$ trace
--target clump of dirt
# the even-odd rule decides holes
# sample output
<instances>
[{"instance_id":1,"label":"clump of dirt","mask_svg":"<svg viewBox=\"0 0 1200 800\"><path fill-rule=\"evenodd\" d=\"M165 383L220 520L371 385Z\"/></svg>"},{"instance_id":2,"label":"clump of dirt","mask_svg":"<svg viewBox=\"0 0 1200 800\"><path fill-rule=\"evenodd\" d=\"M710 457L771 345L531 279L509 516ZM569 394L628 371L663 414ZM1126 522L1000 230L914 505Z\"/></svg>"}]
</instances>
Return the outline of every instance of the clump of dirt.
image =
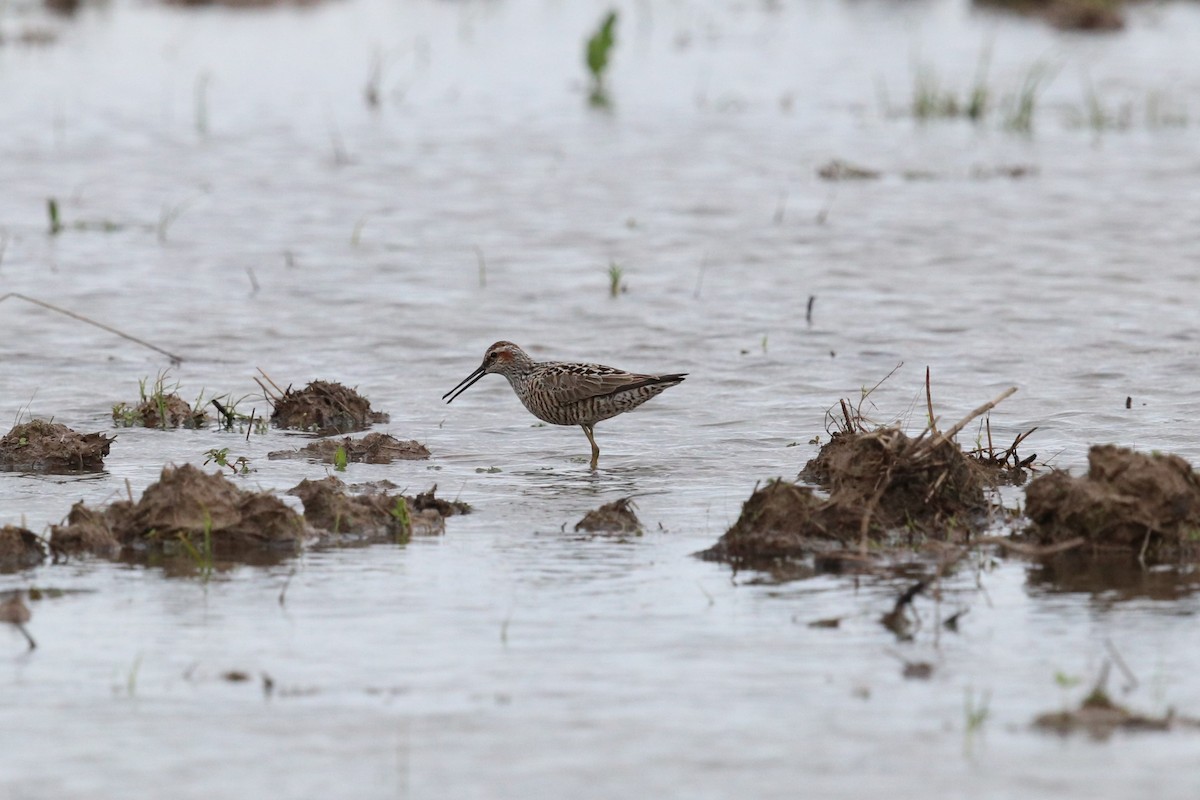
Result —
<instances>
[{"instance_id":1,"label":"clump of dirt","mask_svg":"<svg viewBox=\"0 0 1200 800\"><path fill-rule=\"evenodd\" d=\"M12 572L30 568L41 564L45 558L45 553L41 540L33 533L27 529L6 525L0 529L0 572Z\"/></svg>"},{"instance_id":2,"label":"clump of dirt","mask_svg":"<svg viewBox=\"0 0 1200 800\"><path fill-rule=\"evenodd\" d=\"M318 432L323 434L342 433L362 430L375 423L386 422L391 418L385 413L373 411L368 400L354 390L337 383L324 381L312 381L302 390L294 390L290 387L280 395L272 395L268 397L273 407L271 421L278 427Z\"/></svg>"},{"instance_id":3,"label":"clump of dirt","mask_svg":"<svg viewBox=\"0 0 1200 800\"><path fill-rule=\"evenodd\" d=\"M459 514L466 514L471 512L472 508L468 503L456 500L449 501L436 497L437 484L434 484L431 489L410 499L410 506L417 511L433 510L443 517Z\"/></svg>"},{"instance_id":4,"label":"clump of dirt","mask_svg":"<svg viewBox=\"0 0 1200 800\"><path fill-rule=\"evenodd\" d=\"M1088 31L1113 31L1123 29L1125 25L1124 15L1117 0L975 0L976 4L1027 14L1041 15L1058 29Z\"/></svg>"},{"instance_id":5,"label":"clump of dirt","mask_svg":"<svg viewBox=\"0 0 1200 800\"><path fill-rule=\"evenodd\" d=\"M1052 544L1080 537L1094 547L1123 549L1149 560L1194 560L1200 553L1200 478L1186 460L1174 455L1147 455L1112 445L1098 445L1090 449L1088 475L1076 478L1058 470L1034 479L1026 489L1026 514L1032 523L1024 535L1042 544Z\"/></svg>"},{"instance_id":6,"label":"clump of dirt","mask_svg":"<svg viewBox=\"0 0 1200 800\"><path fill-rule=\"evenodd\" d=\"M803 557L857 544L888 542L888 534L906 533L908 545L927 538L943 541L963 541L979 524L988 507L983 471L948 436L935 434L913 439L895 427L886 427L871 431L837 431L799 475L829 492L828 499L817 496L810 487L777 479L756 490L745 503L739 519L703 557L748 566L782 559Z\"/></svg>"},{"instance_id":7,"label":"clump of dirt","mask_svg":"<svg viewBox=\"0 0 1200 800\"><path fill-rule=\"evenodd\" d=\"M359 439L348 437L340 439L326 439L312 442L299 450L270 452L268 458L273 459L305 457L332 464L336 461L339 448L343 449L347 461L377 464L386 464L396 460L416 460L427 459L431 452L422 444L414 440L401 440L384 433L372 432Z\"/></svg>"},{"instance_id":8,"label":"clump of dirt","mask_svg":"<svg viewBox=\"0 0 1200 800\"><path fill-rule=\"evenodd\" d=\"M1133 732L1140 731L1166 731L1183 726L1194 728L1198 726L1198 721L1177 716L1171 711L1160 717L1153 717L1131 711L1113 701L1102 688L1096 687L1082 702L1078 709L1044 713L1037 716L1033 723L1035 728L1065 736L1074 733L1085 733L1094 739L1105 740L1118 730Z\"/></svg>"},{"instance_id":9,"label":"clump of dirt","mask_svg":"<svg viewBox=\"0 0 1200 800\"><path fill-rule=\"evenodd\" d=\"M101 433L80 434L64 425L43 420L32 420L27 423L17 425L0 440L0 469L25 470L44 472L75 471L95 471L103 468L103 458L108 454L113 437L108 437Z\"/></svg>"},{"instance_id":10,"label":"clump of dirt","mask_svg":"<svg viewBox=\"0 0 1200 800\"><path fill-rule=\"evenodd\" d=\"M642 535L642 526L634 511L635 507L631 498L621 498L590 511L575 525L574 530L594 533L617 534L629 534Z\"/></svg>"},{"instance_id":11,"label":"clump of dirt","mask_svg":"<svg viewBox=\"0 0 1200 800\"><path fill-rule=\"evenodd\" d=\"M303 518L272 494L243 491L220 473L209 474L192 465L164 468L158 482L147 487L139 501L119 500L102 509L90 509L80 503L73 507L65 525L51 527L51 547L58 553L90 552L111 557L116 552L152 553L176 552L177 548L209 557L234 558L258 551L296 551L308 533Z\"/></svg>"},{"instance_id":12,"label":"clump of dirt","mask_svg":"<svg viewBox=\"0 0 1200 800\"><path fill-rule=\"evenodd\" d=\"M350 494L345 484L336 477L331 476L320 480L305 480L287 493L300 498L304 506L306 521L313 526L329 533L339 543L350 541L369 543L389 541L406 542L414 535L440 535L445 531L444 518L435 508L416 509L416 499L406 497L400 494L390 495L383 491L364 494Z\"/></svg>"},{"instance_id":13,"label":"clump of dirt","mask_svg":"<svg viewBox=\"0 0 1200 800\"><path fill-rule=\"evenodd\" d=\"M860 180L875 180L881 178L881 173L877 170L854 165L840 160L834 159L818 169L817 173L820 178L827 181Z\"/></svg>"},{"instance_id":14,"label":"clump of dirt","mask_svg":"<svg viewBox=\"0 0 1200 800\"><path fill-rule=\"evenodd\" d=\"M810 487L777 479L756 488L745 502L739 518L714 546L700 554L704 559L726 562L741 566L765 566L776 560L803 557L813 553L840 547L858 536L861 515L817 496Z\"/></svg>"},{"instance_id":15,"label":"clump of dirt","mask_svg":"<svg viewBox=\"0 0 1200 800\"><path fill-rule=\"evenodd\" d=\"M204 427L209 421L207 413L201 408L193 409L189 403L176 393L150 395L137 404L119 403L113 406L112 413L114 424L121 427L138 427L169 429L182 427L192 429Z\"/></svg>"}]
</instances>

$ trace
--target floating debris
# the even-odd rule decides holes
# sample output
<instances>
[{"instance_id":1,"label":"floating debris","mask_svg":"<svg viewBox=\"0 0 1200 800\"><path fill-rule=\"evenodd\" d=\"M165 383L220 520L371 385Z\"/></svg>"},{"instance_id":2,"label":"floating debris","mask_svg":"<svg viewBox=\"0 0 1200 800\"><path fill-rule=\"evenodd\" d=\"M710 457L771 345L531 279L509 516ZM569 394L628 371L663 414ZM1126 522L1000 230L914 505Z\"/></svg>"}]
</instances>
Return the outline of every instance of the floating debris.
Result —
<instances>
[{"instance_id":1,"label":"floating debris","mask_svg":"<svg viewBox=\"0 0 1200 800\"><path fill-rule=\"evenodd\" d=\"M41 539L28 529L7 525L0 528L0 572L14 572L40 565L45 559L45 550Z\"/></svg>"},{"instance_id":2,"label":"floating debris","mask_svg":"<svg viewBox=\"0 0 1200 800\"><path fill-rule=\"evenodd\" d=\"M359 439L348 437L315 441L298 450L276 451L268 454L268 459L309 458L332 464L336 461L339 448L345 453L346 461L375 464L386 464L398 460L421 460L430 457L430 451L422 444L414 440L400 440L388 434L372 432Z\"/></svg>"},{"instance_id":3,"label":"floating debris","mask_svg":"<svg viewBox=\"0 0 1200 800\"><path fill-rule=\"evenodd\" d=\"M575 526L574 530L594 533L642 535L642 526L635 513L632 499L627 497L619 499L588 512Z\"/></svg>"},{"instance_id":4,"label":"floating debris","mask_svg":"<svg viewBox=\"0 0 1200 800\"><path fill-rule=\"evenodd\" d=\"M103 458L108 454L113 437L108 437L101 433L80 434L64 425L44 420L31 420L30 422L17 425L0 440L0 469L46 472L85 471L97 471L103 469Z\"/></svg>"}]
</instances>

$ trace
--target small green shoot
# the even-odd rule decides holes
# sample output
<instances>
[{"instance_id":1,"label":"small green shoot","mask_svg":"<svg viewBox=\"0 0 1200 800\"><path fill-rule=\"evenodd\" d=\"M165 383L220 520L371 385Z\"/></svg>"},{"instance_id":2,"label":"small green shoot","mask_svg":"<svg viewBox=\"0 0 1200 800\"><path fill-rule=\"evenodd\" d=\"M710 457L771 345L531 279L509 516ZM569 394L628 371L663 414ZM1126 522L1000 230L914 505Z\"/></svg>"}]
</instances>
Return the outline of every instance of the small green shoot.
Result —
<instances>
[{"instance_id":1,"label":"small green shoot","mask_svg":"<svg viewBox=\"0 0 1200 800\"><path fill-rule=\"evenodd\" d=\"M396 496L394 505L390 510L391 516L396 520L400 527L397 537L397 541L405 541L410 538L412 529L410 512L408 506L406 498L402 496Z\"/></svg>"},{"instance_id":2,"label":"small green shoot","mask_svg":"<svg viewBox=\"0 0 1200 800\"><path fill-rule=\"evenodd\" d=\"M610 262L608 269L609 286L610 296L615 298L626 289L623 284L624 269L615 262Z\"/></svg>"},{"instance_id":3,"label":"small green shoot","mask_svg":"<svg viewBox=\"0 0 1200 800\"><path fill-rule=\"evenodd\" d=\"M179 532L178 537L179 544L192 559L199 569L202 580L206 582L210 579L214 568L214 563L212 533L213 525L211 516L206 509L204 513L203 536L200 550L193 544L186 532Z\"/></svg>"},{"instance_id":4,"label":"small green shoot","mask_svg":"<svg viewBox=\"0 0 1200 800\"><path fill-rule=\"evenodd\" d=\"M980 733L989 715L990 693L984 692L977 699L971 690L967 689L964 700L964 717L965 725L964 732L965 740L964 745L966 752L970 754L974 738Z\"/></svg>"},{"instance_id":5,"label":"small green shoot","mask_svg":"<svg viewBox=\"0 0 1200 800\"><path fill-rule=\"evenodd\" d=\"M339 445L334 455L334 467L336 471L342 472L346 471L348 462L348 454L346 449L343 445Z\"/></svg>"},{"instance_id":6,"label":"small green shoot","mask_svg":"<svg viewBox=\"0 0 1200 800\"><path fill-rule=\"evenodd\" d=\"M63 230L63 226L61 222L57 200L52 197L47 200L47 208L49 220L49 235L57 235Z\"/></svg>"},{"instance_id":7,"label":"small green shoot","mask_svg":"<svg viewBox=\"0 0 1200 800\"><path fill-rule=\"evenodd\" d=\"M220 466L229 468L234 475L240 474L243 475L249 474L250 470L249 465L249 459L244 456L239 456L232 459L229 456L229 448L214 448L209 450L205 453L206 457L204 464L206 466L210 463L215 463Z\"/></svg>"},{"instance_id":8,"label":"small green shoot","mask_svg":"<svg viewBox=\"0 0 1200 800\"><path fill-rule=\"evenodd\" d=\"M1022 133L1030 133L1032 130L1037 101L1040 94L1053 78L1055 71L1046 63L1036 62L1027 72L1017 96L1012 100L1012 105L1004 125L1010 130Z\"/></svg>"},{"instance_id":9,"label":"small green shoot","mask_svg":"<svg viewBox=\"0 0 1200 800\"><path fill-rule=\"evenodd\" d=\"M589 95L589 102L593 107L609 108L610 102L605 83L605 74L608 68L611 51L615 44L615 26L618 15L616 10L610 10L603 19L599 27L587 41L585 51L585 61L591 77L591 89Z\"/></svg>"}]
</instances>

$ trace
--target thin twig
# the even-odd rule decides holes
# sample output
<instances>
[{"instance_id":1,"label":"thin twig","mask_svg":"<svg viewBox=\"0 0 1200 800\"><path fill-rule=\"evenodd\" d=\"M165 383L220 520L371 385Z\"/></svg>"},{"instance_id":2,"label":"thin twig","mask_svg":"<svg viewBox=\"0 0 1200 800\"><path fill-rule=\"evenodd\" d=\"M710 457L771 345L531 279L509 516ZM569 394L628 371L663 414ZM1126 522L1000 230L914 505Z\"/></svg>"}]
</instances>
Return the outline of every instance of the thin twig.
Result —
<instances>
[{"instance_id":1,"label":"thin twig","mask_svg":"<svg viewBox=\"0 0 1200 800\"><path fill-rule=\"evenodd\" d=\"M937 434L936 424L931 397L930 378L930 369L927 365L925 379L925 384L927 404L928 420L928 425L933 433Z\"/></svg>"},{"instance_id":2,"label":"thin twig","mask_svg":"<svg viewBox=\"0 0 1200 800\"><path fill-rule=\"evenodd\" d=\"M1017 387L1010 387L993 400L975 409L950 429L931 441L928 449L933 449L944 442L952 439L967 425L976 418L990 410L1017 391Z\"/></svg>"},{"instance_id":3,"label":"thin twig","mask_svg":"<svg viewBox=\"0 0 1200 800\"><path fill-rule=\"evenodd\" d=\"M168 357L174 366L180 365L184 359L179 356L144 340L126 333L108 325L71 311L20 293L11 292L0 296L0 302L13 298L19 299L96 327L123 338L153 350Z\"/></svg>"}]
</instances>

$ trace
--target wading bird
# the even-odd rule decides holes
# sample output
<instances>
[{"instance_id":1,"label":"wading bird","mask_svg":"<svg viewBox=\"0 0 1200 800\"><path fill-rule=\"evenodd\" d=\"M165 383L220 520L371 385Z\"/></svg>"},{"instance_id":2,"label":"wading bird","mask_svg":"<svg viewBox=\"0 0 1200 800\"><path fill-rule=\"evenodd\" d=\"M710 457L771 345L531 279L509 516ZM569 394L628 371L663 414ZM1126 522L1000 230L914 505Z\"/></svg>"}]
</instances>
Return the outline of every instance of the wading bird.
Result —
<instances>
[{"instance_id":1,"label":"wading bird","mask_svg":"<svg viewBox=\"0 0 1200 800\"><path fill-rule=\"evenodd\" d=\"M599 453L593 430L596 423L628 411L684 380L686 373L658 375L636 374L598 364L547 361L535 363L519 346L507 341L500 341L489 347L480 366L442 398L449 403L487 374L496 373L504 376L528 411L545 422L557 425L580 425L591 443L591 470L597 469Z\"/></svg>"}]
</instances>

